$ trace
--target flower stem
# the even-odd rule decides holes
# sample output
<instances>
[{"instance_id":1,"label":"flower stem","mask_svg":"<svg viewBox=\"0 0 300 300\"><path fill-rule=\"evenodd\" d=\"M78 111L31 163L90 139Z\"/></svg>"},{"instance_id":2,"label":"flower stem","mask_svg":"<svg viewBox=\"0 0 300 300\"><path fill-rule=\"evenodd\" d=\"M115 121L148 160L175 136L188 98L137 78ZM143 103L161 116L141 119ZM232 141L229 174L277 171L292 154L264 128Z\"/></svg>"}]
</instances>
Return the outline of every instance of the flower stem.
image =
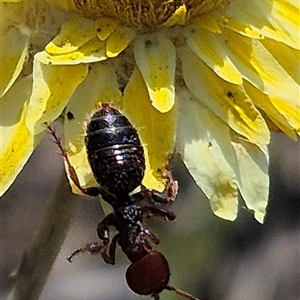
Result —
<instances>
[{"instance_id":1,"label":"flower stem","mask_svg":"<svg viewBox=\"0 0 300 300\"><path fill-rule=\"evenodd\" d=\"M70 189L69 183L63 170L52 196L47 202L45 212L42 223L31 245L23 254L21 265L15 277L15 285L8 299L13 300L32 300L39 299L39 297L42 292L53 264L59 252L67 234L72 217L78 205L78 196L73 195Z\"/></svg>"}]
</instances>

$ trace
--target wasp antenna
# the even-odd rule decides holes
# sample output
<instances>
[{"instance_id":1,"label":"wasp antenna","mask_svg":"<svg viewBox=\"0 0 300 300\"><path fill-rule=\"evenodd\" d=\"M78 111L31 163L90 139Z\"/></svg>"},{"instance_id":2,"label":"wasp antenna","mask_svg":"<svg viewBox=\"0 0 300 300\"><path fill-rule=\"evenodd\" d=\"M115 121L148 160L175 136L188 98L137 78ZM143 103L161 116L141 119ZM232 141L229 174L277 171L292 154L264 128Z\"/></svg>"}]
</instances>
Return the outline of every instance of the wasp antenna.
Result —
<instances>
[{"instance_id":1,"label":"wasp antenna","mask_svg":"<svg viewBox=\"0 0 300 300\"><path fill-rule=\"evenodd\" d=\"M174 288L176 287L170 286L169 285L165 287L166 290L173 291L178 295L182 297L183 298L190 300L200 300L200 299L193 296L192 295L185 292L181 290Z\"/></svg>"}]
</instances>

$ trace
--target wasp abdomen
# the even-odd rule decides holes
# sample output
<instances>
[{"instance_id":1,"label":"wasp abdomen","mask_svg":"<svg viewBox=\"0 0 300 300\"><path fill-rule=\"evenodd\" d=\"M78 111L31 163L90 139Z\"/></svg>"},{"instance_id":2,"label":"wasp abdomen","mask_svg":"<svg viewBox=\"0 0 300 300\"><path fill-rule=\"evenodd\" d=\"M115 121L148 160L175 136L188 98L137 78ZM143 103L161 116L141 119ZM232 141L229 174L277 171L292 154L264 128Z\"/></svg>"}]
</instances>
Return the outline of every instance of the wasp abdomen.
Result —
<instances>
[{"instance_id":1,"label":"wasp abdomen","mask_svg":"<svg viewBox=\"0 0 300 300\"><path fill-rule=\"evenodd\" d=\"M136 130L125 116L120 114L121 113L107 104L103 104L93 115L87 125L85 141L89 163L90 163L93 173L98 183L114 194L127 194L140 185L144 175L145 165L144 152Z\"/></svg>"}]
</instances>

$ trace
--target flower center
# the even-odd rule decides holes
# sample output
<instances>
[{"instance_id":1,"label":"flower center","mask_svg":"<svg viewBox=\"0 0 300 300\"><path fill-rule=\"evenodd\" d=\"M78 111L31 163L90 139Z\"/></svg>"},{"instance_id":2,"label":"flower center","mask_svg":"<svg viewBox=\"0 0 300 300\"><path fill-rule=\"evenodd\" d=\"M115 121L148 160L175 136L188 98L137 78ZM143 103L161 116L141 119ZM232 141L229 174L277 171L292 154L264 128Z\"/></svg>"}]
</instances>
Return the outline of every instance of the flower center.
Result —
<instances>
[{"instance_id":1,"label":"flower center","mask_svg":"<svg viewBox=\"0 0 300 300\"><path fill-rule=\"evenodd\" d=\"M142 27L144 26L148 27L159 26L168 20L180 6L185 5L186 11L186 21L192 17L208 13L223 4L228 2L228 0L70 0L73 2L74 8L85 16L91 18L108 17L117 19L122 24L130 26Z\"/></svg>"}]
</instances>

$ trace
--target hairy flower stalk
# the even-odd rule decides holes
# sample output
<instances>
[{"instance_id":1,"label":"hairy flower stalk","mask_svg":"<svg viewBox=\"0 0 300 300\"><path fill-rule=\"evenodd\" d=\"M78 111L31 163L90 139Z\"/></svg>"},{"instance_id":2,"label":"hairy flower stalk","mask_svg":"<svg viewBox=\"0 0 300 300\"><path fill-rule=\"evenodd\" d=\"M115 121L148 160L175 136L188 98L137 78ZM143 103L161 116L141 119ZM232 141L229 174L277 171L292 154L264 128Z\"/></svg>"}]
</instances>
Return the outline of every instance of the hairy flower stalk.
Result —
<instances>
[{"instance_id":1,"label":"hairy flower stalk","mask_svg":"<svg viewBox=\"0 0 300 300\"><path fill-rule=\"evenodd\" d=\"M89 167L83 143L84 123L97 104L103 102L110 102L124 113L138 129L146 154L147 167L143 185L159 190L164 188L162 173L168 163L169 155L176 149L196 182L206 195L215 214L226 219L233 220L237 217L239 193L258 222L263 222L267 207L269 186L268 165L268 147L271 131L281 132L296 140L300 132L299 85L299 2L291 0L283 1L273 0L252 1L242 0L175 0L163 1L146 0L102 1L62 0L34 1L24 0L17 3L1 2L3 24L1 34L1 67L7 71L1 73L1 106L3 118L1 125L3 134L1 154L1 193L5 192L19 173L45 131L44 122L51 122L60 116L64 116L64 130L65 146L83 186L92 186L96 184Z\"/></svg>"}]
</instances>

